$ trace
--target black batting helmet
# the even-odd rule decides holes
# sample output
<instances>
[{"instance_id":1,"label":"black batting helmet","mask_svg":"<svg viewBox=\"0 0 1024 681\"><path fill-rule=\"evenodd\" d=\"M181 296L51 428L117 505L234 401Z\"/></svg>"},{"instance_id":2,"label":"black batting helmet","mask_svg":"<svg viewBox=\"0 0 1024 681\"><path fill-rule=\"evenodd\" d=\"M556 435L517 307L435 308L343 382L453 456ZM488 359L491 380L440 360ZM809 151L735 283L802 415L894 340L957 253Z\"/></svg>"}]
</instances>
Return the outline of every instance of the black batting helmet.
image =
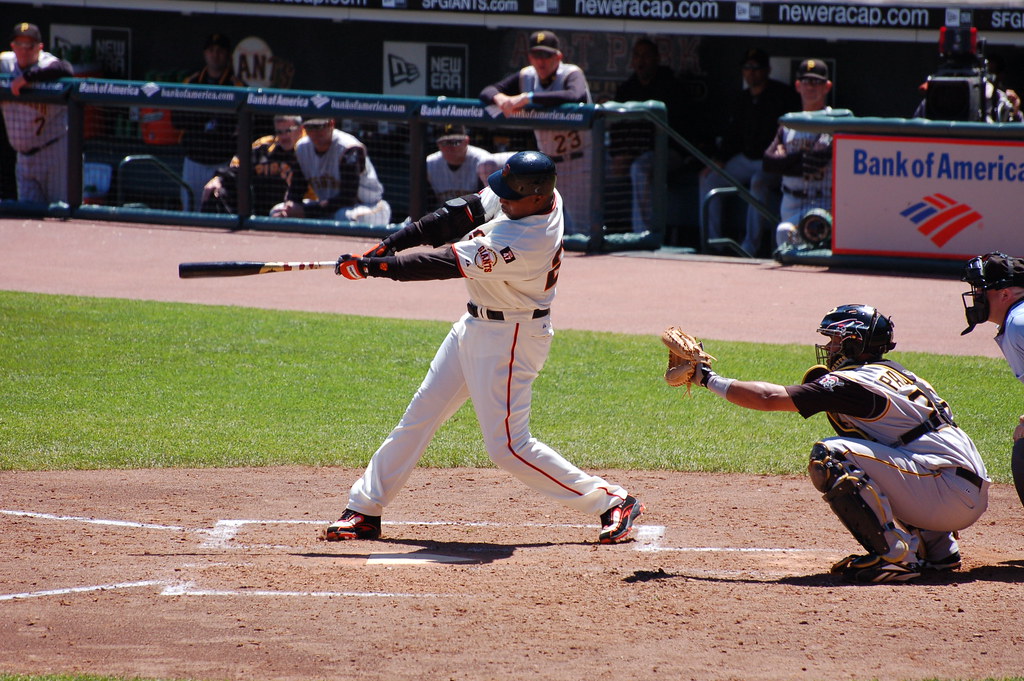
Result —
<instances>
[{"instance_id":1,"label":"black batting helmet","mask_svg":"<svg viewBox=\"0 0 1024 681\"><path fill-rule=\"evenodd\" d=\"M491 174L488 178L488 185L499 197L509 200L518 200L530 195L550 196L553 192L556 181L556 165L549 156L537 151L523 151L515 154L508 159L502 169Z\"/></svg>"}]
</instances>

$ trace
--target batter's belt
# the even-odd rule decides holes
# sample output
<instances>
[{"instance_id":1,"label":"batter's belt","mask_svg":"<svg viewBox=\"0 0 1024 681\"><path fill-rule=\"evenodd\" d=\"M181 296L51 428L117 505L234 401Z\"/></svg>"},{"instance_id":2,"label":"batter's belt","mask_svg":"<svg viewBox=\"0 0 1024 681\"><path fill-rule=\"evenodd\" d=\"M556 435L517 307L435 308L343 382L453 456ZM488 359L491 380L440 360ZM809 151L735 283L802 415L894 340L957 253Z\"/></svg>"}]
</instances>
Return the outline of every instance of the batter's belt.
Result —
<instances>
[{"instance_id":1,"label":"batter's belt","mask_svg":"<svg viewBox=\"0 0 1024 681\"><path fill-rule=\"evenodd\" d=\"M472 302L467 302L467 309L469 314L476 318L487 319L495 321L504 321L508 319L523 318L538 319L546 316L551 313L549 309L537 309L530 311L526 310L522 311L514 311L504 312L500 310L487 309L483 309Z\"/></svg>"}]
</instances>

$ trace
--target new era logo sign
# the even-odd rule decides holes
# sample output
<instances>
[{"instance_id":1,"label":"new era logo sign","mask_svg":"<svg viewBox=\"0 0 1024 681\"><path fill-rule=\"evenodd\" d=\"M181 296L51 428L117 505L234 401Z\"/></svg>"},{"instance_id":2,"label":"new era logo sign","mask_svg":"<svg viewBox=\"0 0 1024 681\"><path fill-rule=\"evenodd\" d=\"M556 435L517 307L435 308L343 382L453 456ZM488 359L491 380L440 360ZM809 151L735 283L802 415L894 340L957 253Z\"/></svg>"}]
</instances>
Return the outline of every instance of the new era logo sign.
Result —
<instances>
[{"instance_id":1,"label":"new era logo sign","mask_svg":"<svg viewBox=\"0 0 1024 681\"><path fill-rule=\"evenodd\" d=\"M926 197L902 211L900 215L908 219L917 226L919 232L929 237L936 246L942 247L958 234L981 220L983 216L970 206L943 194L937 193Z\"/></svg>"},{"instance_id":2,"label":"new era logo sign","mask_svg":"<svg viewBox=\"0 0 1024 681\"><path fill-rule=\"evenodd\" d=\"M419 68L413 63L404 59L398 55L388 54L388 67L390 83L393 86L403 83L412 82L416 80L420 74Z\"/></svg>"}]
</instances>

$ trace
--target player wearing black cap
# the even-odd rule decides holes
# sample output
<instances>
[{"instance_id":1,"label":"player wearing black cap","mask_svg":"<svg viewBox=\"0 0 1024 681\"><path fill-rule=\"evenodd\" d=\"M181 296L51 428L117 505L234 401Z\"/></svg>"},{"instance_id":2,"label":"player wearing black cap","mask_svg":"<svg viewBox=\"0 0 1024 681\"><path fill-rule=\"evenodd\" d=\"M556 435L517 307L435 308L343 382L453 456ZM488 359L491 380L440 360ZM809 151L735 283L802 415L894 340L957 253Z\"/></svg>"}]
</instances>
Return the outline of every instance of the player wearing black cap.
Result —
<instances>
[{"instance_id":1,"label":"player wearing black cap","mask_svg":"<svg viewBox=\"0 0 1024 681\"><path fill-rule=\"evenodd\" d=\"M507 117L518 114L531 105L556 106L566 104L589 104L593 101L584 72L578 65L565 63L559 37L551 31L541 30L530 34L527 45L529 65L484 88L480 94L480 99L494 115L501 114ZM554 130L541 127L534 130L537 147L557 164L565 203L566 233L590 234L591 181L590 174L593 143L591 131L575 129L567 130Z\"/></svg>"},{"instance_id":2,"label":"player wearing black cap","mask_svg":"<svg viewBox=\"0 0 1024 681\"><path fill-rule=\"evenodd\" d=\"M228 165L236 150L237 138L237 117L222 112L202 111L173 111L174 126L182 131L182 145L185 151L182 176L189 189L182 188L182 210L199 210L205 184L217 173L219 167ZM232 44L229 38L221 33L213 33L206 38L203 49L204 67L183 80L187 84L234 86L242 87L246 84L235 76L231 62Z\"/></svg>"},{"instance_id":3,"label":"player wearing black cap","mask_svg":"<svg viewBox=\"0 0 1024 681\"><path fill-rule=\"evenodd\" d=\"M9 100L1 103L8 139L12 147L17 151L16 176L19 200L47 203L67 200L66 174L67 162L67 106ZM0 54L0 74L11 75L9 88L16 97L20 97L25 87L37 82L53 81L73 75L72 65L43 50L44 45L39 28L34 24L23 22L15 25L11 33L11 51Z\"/></svg>"},{"instance_id":4,"label":"player wearing black cap","mask_svg":"<svg viewBox=\"0 0 1024 681\"><path fill-rule=\"evenodd\" d=\"M488 160L491 154L484 149L470 144L470 138L466 126L458 124L445 124L439 128L436 138L437 150L426 157L426 173L432 196L427 205L439 205L451 199L467 194L476 192L483 187L477 171L479 164Z\"/></svg>"}]
</instances>

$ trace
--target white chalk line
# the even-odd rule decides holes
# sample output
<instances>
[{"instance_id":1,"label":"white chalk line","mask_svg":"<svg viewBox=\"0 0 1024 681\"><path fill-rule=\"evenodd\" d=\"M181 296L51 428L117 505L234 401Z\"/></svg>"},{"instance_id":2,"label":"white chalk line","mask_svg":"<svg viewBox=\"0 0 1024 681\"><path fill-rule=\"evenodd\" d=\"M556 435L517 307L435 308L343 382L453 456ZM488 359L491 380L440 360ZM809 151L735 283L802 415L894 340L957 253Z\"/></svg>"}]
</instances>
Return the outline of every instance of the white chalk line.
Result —
<instances>
[{"instance_id":1,"label":"white chalk line","mask_svg":"<svg viewBox=\"0 0 1024 681\"><path fill-rule=\"evenodd\" d=\"M166 585L167 581L159 580L144 580L146 581L129 582L101 585L84 586L6 594L0 594L0 601L34 598L101 591L158 586Z\"/></svg>"},{"instance_id":2,"label":"white chalk line","mask_svg":"<svg viewBox=\"0 0 1024 681\"><path fill-rule=\"evenodd\" d=\"M219 519L212 528L188 528L180 526L40 513L27 511L0 509L0 514L66 522L78 522L101 525L197 533L205 536L201 546L205 548L244 549L248 546L230 543L246 525L293 525L297 524L324 525L327 521L317 520L261 519ZM814 549L783 547L726 547L698 546L685 547L663 546L666 528L661 525L644 525L636 524L634 550L645 552L745 553L810 553L835 552L834 549ZM385 521L381 524L388 526L449 526L472 527L520 527L562 529L593 529L599 526L588 524L542 523L526 523L514 524L491 522L422 521ZM291 548L282 545L282 549Z\"/></svg>"},{"instance_id":3,"label":"white chalk line","mask_svg":"<svg viewBox=\"0 0 1024 681\"><path fill-rule=\"evenodd\" d=\"M465 597L459 594L439 594L427 593L423 594L388 592L325 591L290 591L247 589L226 590L220 589L204 589L198 588L191 582L168 585L160 594L166 596L225 596L229 597L240 596L271 597L323 597L368 598L432 598Z\"/></svg>"},{"instance_id":4,"label":"white chalk line","mask_svg":"<svg viewBox=\"0 0 1024 681\"><path fill-rule=\"evenodd\" d=\"M138 581L62 588L0 595L0 602L92 592L162 586L161 596L279 597L416 598L435 598L457 596L457 594L426 594L342 591L288 591L248 589L206 589L197 587L194 582L159 580ZM182 526L42 513L18 510L0 509L0 515L4 515L62 522L74 522L107 526L194 533L204 536L202 546L207 548L244 549L248 547L232 542L246 525L324 525L325 520L254 519L219 519L212 528L188 528ZM738 553L834 553L834 550L779 547L761 547L663 546L666 526L636 524L635 541L631 543L633 550L645 552ZM515 524L488 522L423 521L384 521L383 525L402 526L524 527L561 529L590 529L598 526L590 524L525 523ZM412 560L413 553L407 561L399 554L369 554L366 564L374 564L375 555L379 564L416 564L449 562L445 556L422 556L422 560ZM720 576L750 574L744 571L715 571L701 570L700 574ZM281 549L293 548L282 545Z\"/></svg>"},{"instance_id":5,"label":"white chalk line","mask_svg":"<svg viewBox=\"0 0 1024 681\"><path fill-rule=\"evenodd\" d=\"M221 589L203 589L196 587L194 582L175 582L164 580L146 580L142 581L73 587L6 594L0 594L0 602L7 601L94 592L162 586L160 596L218 596L225 597L243 596L272 597L335 597L358 598L432 598L463 597L458 594L423 594L384 592L304 591L289 591L246 589L225 590Z\"/></svg>"},{"instance_id":6,"label":"white chalk line","mask_svg":"<svg viewBox=\"0 0 1024 681\"><path fill-rule=\"evenodd\" d=\"M77 516L67 516L25 511L0 509L0 514L14 516L58 521L77 522L100 525L130 527L134 528L164 530L199 532L208 532L208 530L194 530L179 526L144 523L129 521L99 519Z\"/></svg>"}]
</instances>

